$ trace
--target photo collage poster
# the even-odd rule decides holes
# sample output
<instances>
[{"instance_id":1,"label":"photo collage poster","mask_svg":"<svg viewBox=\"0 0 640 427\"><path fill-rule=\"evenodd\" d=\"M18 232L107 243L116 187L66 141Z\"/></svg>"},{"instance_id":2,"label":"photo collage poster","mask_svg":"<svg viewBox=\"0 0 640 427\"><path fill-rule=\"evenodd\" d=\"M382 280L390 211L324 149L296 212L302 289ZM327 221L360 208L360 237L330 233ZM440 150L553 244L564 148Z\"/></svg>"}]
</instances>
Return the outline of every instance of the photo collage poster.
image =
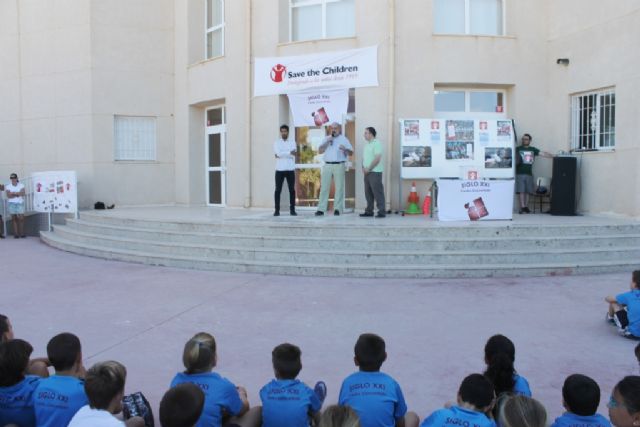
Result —
<instances>
[{"instance_id":1,"label":"photo collage poster","mask_svg":"<svg viewBox=\"0 0 640 427\"><path fill-rule=\"evenodd\" d=\"M406 179L447 178L470 179L499 178L513 178L515 173L514 150L515 137L512 121L508 119L400 119L401 149L401 178Z\"/></svg>"},{"instance_id":2,"label":"photo collage poster","mask_svg":"<svg viewBox=\"0 0 640 427\"><path fill-rule=\"evenodd\" d=\"M32 190L34 197L34 209L38 212L74 213L78 210L77 197L77 181L75 171L48 171L46 172L35 172L31 174L33 188Z\"/></svg>"}]
</instances>

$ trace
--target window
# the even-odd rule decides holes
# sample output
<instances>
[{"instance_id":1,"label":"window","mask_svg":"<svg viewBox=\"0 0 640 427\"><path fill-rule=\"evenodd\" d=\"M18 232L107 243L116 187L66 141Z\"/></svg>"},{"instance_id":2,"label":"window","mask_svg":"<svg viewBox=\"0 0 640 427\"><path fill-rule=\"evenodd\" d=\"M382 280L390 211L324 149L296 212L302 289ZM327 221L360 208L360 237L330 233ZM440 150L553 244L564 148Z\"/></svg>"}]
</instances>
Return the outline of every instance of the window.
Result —
<instances>
[{"instance_id":1,"label":"window","mask_svg":"<svg viewBox=\"0 0 640 427\"><path fill-rule=\"evenodd\" d=\"M482 115L495 114L504 115L506 111L505 106L505 95L504 91L496 90L476 90L437 88L434 92L434 110L436 113L446 113L447 117L452 115L448 113L485 113Z\"/></svg>"},{"instance_id":2,"label":"window","mask_svg":"<svg viewBox=\"0 0 640 427\"><path fill-rule=\"evenodd\" d=\"M205 57L207 59L224 55L224 0L206 0L206 39L205 44L206 48Z\"/></svg>"},{"instance_id":3,"label":"window","mask_svg":"<svg viewBox=\"0 0 640 427\"><path fill-rule=\"evenodd\" d=\"M615 148L615 92L613 88L606 89L572 96L572 148L579 151L594 150L610 150Z\"/></svg>"},{"instance_id":4,"label":"window","mask_svg":"<svg viewBox=\"0 0 640 427\"><path fill-rule=\"evenodd\" d=\"M355 35L355 0L289 0L290 18L290 40L295 41L314 40L327 38L348 37Z\"/></svg>"},{"instance_id":5,"label":"window","mask_svg":"<svg viewBox=\"0 0 640 427\"><path fill-rule=\"evenodd\" d=\"M149 117L114 116L114 159L117 161L156 161L156 117Z\"/></svg>"},{"instance_id":6,"label":"window","mask_svg":"<svg viewBox=\"0 0 640 427\"><path fill-rule=\"evenodd\" d=\"M434 7L433 15L434 23L434 33L439 34L458 34L481 35L504 35L503 14L503 0L434 0Z\"/></svg>"}]
</instances>

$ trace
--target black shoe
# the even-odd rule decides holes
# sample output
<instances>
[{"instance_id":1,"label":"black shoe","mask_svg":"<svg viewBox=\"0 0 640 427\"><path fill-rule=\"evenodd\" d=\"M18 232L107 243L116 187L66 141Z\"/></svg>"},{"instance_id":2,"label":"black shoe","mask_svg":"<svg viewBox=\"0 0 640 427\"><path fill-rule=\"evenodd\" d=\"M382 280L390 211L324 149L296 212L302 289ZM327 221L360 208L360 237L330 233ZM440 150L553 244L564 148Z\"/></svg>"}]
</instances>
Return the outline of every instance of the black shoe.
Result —
<instances>
[{"instance_id":1,"label":"black shoe","mask_svg":"<svg viewBox=\"0 0 640 427\"><path fill-rule=\"evenodd\" d=\"M376 218L385 218L386 216L386 215L382 213L378 213L376 216Z\"/></svg>"},{"instance_id":2,"label":"black shoe","mask_svg":"<svg viewBox=\"0 0 640 427\"><path fill-rule=\"evenodd\" d=\"M14 239L19 239L19 236L18 235L14 235Z\"/></svg>"},{"instance_id":3,"label":"black shoe","mask_svg":"<svg viewBox=\"0 0 640 427\"><path fill-rule=\"evenodd\" d=\"M279 211L275 211L273 214L273 216L280 216L280 215Z\"/></svg>"},{"instance_id":4,"label":"black shoe","mask_svg":"<svg viewBox=\"0 0 640 427\"><path fill-rule=\"evenodd\" d=\"M359 215L361 217L372 217L374 216L373 213L366 212Z\"/></svg>"},{"instance_id":5,"label":"black shoe","mask_svg":"<svg viewBox=\"0 0 640 427\"><path fill-rule=\"evenodd\" d=\"M517 213L522 214L524 213L524 209L522 208L518 210L520 211Z\"/></svg>"},{"instance_id":6,"label":"black shoe","mask_svg":"<svg viewBox=\"0 0 640 427\"><path fill-rule=\"evenodd\" d=\"M340 211L336 210L334 212L334 216L338 216L340 215Z\"/></svg>"},{"instance_id":7,"label":"black shoe","mask_svg":"<svg viewBox=\"0 0 640 427\"><path fill-rule=\"evenodd\" d=\"M0 234L0 239L4 239L6 237L2 234Z\"/></svg>"},{"instance_id":8,"label":"black shoe","mask_svg":"<svg viewBox=\"0 0 640 427\"><path fill-rule=\"evenodd\" d=\"M315 216L323 216L324 214L324 212L320 211L316 211L315 214Z\"/></svg>"},{"instance_id":9,"label":"black shoe","mask_svg":"<svg viewBox=\"0 0 640 427\"><path fill-rule=\"evenodd\" d=\"M295 210L291 210L290 212L290 216L296 216L298 215Z\"/></svg>"},{"instance_id":10,"label":"black shoe","mask_svg":"<svg viewBox=\"0 0 640 427\"><path fill-rule=\"evenodd\" d=\"M19 237L23 238L26 238L26 235L22 235Z\"/></svg>"},{"instance_id":11,"label":"black shoe","mask_svg":"<svg viewBox=\"0 0 640 427\"><path fill-rule=\"evenodd\" d=\"M525 213L531 213L528 207L524 207L523 210Z\"/></svg>"}]
</instances>

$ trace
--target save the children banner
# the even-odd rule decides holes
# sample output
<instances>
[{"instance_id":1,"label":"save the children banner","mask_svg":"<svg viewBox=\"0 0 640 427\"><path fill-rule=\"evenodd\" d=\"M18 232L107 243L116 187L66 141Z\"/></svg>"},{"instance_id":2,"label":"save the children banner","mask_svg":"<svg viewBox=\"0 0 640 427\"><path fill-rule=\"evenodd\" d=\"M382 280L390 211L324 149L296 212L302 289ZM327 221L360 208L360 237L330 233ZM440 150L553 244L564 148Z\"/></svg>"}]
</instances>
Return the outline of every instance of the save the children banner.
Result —
<instances>
[{"instance_id":1,"label":"save the children banner","mask_svg":"<svg viewBox=\"0 0 640 427\"><path fill-rule=\"evenodd\" d=\"M33 187L32 191L34 196L34 211L39 212L74 213L77 211L77 181L75 171L47 171L45 172L35 172L31 174L32 183Z\"/></svg>"},{"instance_id":2,"label":"save the children banner","mask_svg":"<svg viewBox=\"0 0 640 427\"><path fill-rule=\"evenodd\" d=\"M377 45L372 47L299 56L255 58L254 75L254 96L260 96L290 93L309 89L328 88L348 88L374 86L378 86L377 63Z\"/></svg>"},{"instance_id":3,"label":"save the children banner","mask_svg":"<svg viewBox=\"0 0 640 427\"><path fill-rule=\"evenodd\" d=\"M322 126L334 122L342 123L342 119L347 113L349 96L348 89L340 89L336 90L311 92L297 92L288 95L290 105L293 118L294 126L298 127L307 126Z\"/></svg>"}]
</instances>

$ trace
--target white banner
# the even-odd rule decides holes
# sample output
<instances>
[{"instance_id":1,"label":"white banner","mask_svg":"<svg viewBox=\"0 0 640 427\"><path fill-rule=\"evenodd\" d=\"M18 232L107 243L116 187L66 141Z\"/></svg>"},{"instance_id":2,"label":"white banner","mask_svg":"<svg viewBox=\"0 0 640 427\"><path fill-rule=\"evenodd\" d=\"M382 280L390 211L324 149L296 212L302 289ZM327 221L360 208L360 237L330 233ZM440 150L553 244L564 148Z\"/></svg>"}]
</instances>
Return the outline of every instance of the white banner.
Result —
<instances>
[{"instance_id":1,"label":"white banner","mask_svg":"<svg viewBox=\"0 0 640 427\"><path fill-rule=\"evenodd\" d=\"M514 180L438 180L438 220L443 221L455 221L512 219L513 212Z\"/></svg>"},{"instance_id":2,"label":"white banner","mask_svg":"<svg viewBox=\"0 0 640 427\"><path fill-rule=\"evenodd\" d=\"M342 119L347 113L349 97L349 89L339 89L330 91L307 92L293 93L288 95L291 110L293 117L294 126L298 127L307 126L322 126L329 123L335 122L342 123Z\"/></svg>"},{"instance_id":3,"label":"white banner","mask_svg":"<svg viewBox=\"0 0 640 427\"><path fill-rule=\"evenodd\" d=\"M255 58L254 77L254 96L261 96L279 94L285 94L308 89L327 88L348 88L374 86L378 86L377 63L377 45L366 48L287 57L277 57Z\"/></svg>"},{"instance_id":4,"label":"white banner","mask_svg":"<svg viewBox=\"0 0 640 427\"><path fill-rule=\"evenodd\" d=\"M31 174L34 198L34 211L39 212L74 213L77 211L77 183L75 171L49 171L45 172L36 172Z\"/></svg>"}]
</instances>

